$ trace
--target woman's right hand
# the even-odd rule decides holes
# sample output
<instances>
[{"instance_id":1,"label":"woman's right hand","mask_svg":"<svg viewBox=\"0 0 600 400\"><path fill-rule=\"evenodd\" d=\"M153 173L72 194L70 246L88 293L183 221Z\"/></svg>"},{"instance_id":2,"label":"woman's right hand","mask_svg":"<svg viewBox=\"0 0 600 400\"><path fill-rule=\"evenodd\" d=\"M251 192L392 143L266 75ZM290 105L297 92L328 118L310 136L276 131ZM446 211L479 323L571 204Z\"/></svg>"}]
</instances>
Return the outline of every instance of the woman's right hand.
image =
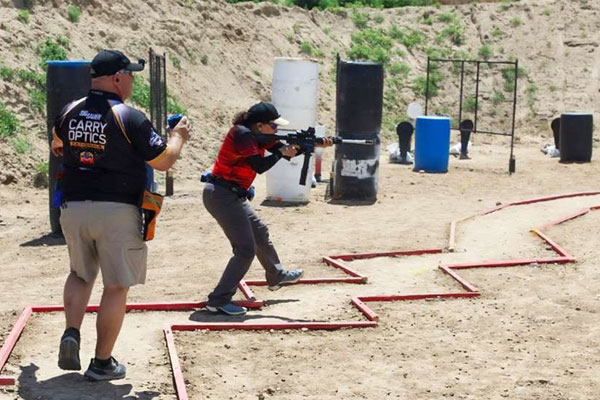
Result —
<instances>
[{"instance_id":1,"label":"woman's right hand","mask_svg":"<svg viewBox=\"0 0 600 400\"><path fill-rule=\"evenodd\" d=\"M289 157L293 157L298 153L299 147L298 145L285 145L279 149L280 153L284 156Z\"/></svg>"}]
</instances>

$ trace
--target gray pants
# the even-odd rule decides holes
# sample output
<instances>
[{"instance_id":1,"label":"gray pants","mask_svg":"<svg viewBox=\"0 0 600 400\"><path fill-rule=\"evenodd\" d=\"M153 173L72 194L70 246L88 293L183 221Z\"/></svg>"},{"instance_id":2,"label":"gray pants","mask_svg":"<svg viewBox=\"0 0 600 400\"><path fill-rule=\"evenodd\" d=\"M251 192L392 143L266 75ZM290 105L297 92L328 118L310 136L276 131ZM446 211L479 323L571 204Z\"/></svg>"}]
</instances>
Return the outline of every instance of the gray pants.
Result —
<instances>
[{"instance_id":1,"label":"gray pants","mask_svg":"<svg viewBox=\"0 0 600 400\"><path fill-rule=\"evenodd\" d=\"M269 237L268 229L250 205L246 199L241 199L234 193L228 189L211 183L206 183L203 193L203 202L206 209L217 221L232 245L233 253L218 284L208 298L208 305L215 307L222 306L230 302L237 289L238 284L247 272L253 260L255 254L265 270L267 283L273 285L279 282L284 271L276 251Z\"/></svg>"}]
</instances>

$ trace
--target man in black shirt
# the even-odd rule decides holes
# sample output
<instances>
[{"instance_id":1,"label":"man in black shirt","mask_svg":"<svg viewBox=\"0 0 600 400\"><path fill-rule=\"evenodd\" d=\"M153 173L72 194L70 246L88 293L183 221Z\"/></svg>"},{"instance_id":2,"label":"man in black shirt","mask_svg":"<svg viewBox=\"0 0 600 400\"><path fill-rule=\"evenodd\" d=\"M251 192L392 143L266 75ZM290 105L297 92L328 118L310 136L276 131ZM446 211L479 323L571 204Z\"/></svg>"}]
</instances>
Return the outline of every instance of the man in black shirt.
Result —
<instances>
[{"instance_id":1,"label":"man in black shirt","mask_svg":"<svg viewBox=\"0 0 600 400\"><path fill-rule=\"evenodd\" d=\"M145 283L147 248L141 236L141 219L139 208L146 183L145 163L156 169L164 171L170 168L178 158L184 143L189 139L190 131L186 117L171 131L168 144L159 136L143 113L124 104L124 100L131 96L134 72L143 70L144 62L132 63L123 53L113 50L101 50L91 62L91 89L88 96L68 104L57 117L53 131L52 153L63 158L64 173L61 183L63 194L60 223L68 245L71 271L64 286L64 298L66 329L61 339L58 366L66 370L77 370L81 368L79 356L80 338L79 331L98 270L102 270L104 288L97 316L97 340L95 355L84 375L93 381L125 378L126 368L112 357L112 351L123 322L129 286Z\"/></svg>"}]
</instances>

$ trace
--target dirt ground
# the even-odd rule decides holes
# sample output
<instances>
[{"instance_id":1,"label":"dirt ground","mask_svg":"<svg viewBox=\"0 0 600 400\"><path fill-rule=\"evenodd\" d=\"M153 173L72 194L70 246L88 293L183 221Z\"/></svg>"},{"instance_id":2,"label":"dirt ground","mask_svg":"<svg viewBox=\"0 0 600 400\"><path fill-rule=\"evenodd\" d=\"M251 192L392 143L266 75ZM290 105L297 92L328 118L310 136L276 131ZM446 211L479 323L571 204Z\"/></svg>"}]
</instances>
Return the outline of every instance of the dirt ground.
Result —
<instances>
[{"instance_id":1,"label":"dirt ground","mask_svg":"<svg viewBox=\"0 0 600 400\"><path fill-rule=\"evenodd\" d=\"M174 332L190 399L356 399L413 398L587 400L598 398L600 362L598 349L600 296L597 232L600 213L592 213L548 230L548 235L578 259L574 264L467 270L460 273L481 291L480 298L369 304L380 317L379 327L333 331L213 332ZM553 252L528 230L591 205L600 205L600 196L590 196L510 208L458 224L456 252L423 256L361 260L349 264L370 279L365 285L349 284L296 285L274 292L258 287L253 291L267 306L242 317L213 316L204 311L128 313L114 355L129 367L126 380L100 384L85 382L79 373L65 373L56 366L57 346L63 327L62 313L34 314L1 375L18 376L18 386L0 389L0 399L175 399L175 393L162 330L163 322L218 321L330 321L365 320L349 302L352 295L385 295L464 290L436 268L441 263L551 256ZM343 276L340 272L320 262L320 256L345 253L446 247L449 221L498 204L535 197L599 189L594 177L600 172L600 164L560 164L540 153L541 142L517 146L517 174L508 175L508 150L498 144L474 145L472 161L451 160L448 174L414 173L410 167L390 164L382 154L377 202L369 206L336 205L325 201L325 183L314 189L308 206L276 207L264 205L265 177L257 179L258 195L253 204L269 226L272 238L286 266L305 268L307 278ZM166 200L156 239L151 243L147 285L132 288L129 302L203 301L219 277L231 251L227 240L201 204L201 183L191 180L176 182L176 195ZM33 304L60 304L68 263L66 245L48 237L47 191L24 188L14 191L0 185L0 267L0 339L3 343L23 307ZM83 321L82 361L92 357L95 338L93 313ZM256 261L246 278L262 279L261 267ZM96 287L91 302L99 301L100 287Z\"/></svg>"}]
</instances>

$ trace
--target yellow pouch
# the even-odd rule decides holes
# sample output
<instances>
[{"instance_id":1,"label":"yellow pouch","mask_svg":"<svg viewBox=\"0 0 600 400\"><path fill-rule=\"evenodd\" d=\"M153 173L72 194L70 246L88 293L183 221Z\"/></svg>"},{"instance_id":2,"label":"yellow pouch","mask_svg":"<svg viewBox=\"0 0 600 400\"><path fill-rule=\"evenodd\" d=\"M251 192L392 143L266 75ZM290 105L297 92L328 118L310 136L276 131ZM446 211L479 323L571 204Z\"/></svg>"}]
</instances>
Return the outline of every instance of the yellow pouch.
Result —
<instances>
[{"instance_id":1,"label":"yellow pouch","mask_svg":"<svg viewBox=\"0 0 600 400\"><path fill-rule=\"evenodd\" d=\"M147 190L144 190L141 211L142 209L143 223L143 228L142 232L144 241L151 241L154 237L156 224L162 205L164 197L159 194L153 193Z\"/></svg>"}]
</instances>

